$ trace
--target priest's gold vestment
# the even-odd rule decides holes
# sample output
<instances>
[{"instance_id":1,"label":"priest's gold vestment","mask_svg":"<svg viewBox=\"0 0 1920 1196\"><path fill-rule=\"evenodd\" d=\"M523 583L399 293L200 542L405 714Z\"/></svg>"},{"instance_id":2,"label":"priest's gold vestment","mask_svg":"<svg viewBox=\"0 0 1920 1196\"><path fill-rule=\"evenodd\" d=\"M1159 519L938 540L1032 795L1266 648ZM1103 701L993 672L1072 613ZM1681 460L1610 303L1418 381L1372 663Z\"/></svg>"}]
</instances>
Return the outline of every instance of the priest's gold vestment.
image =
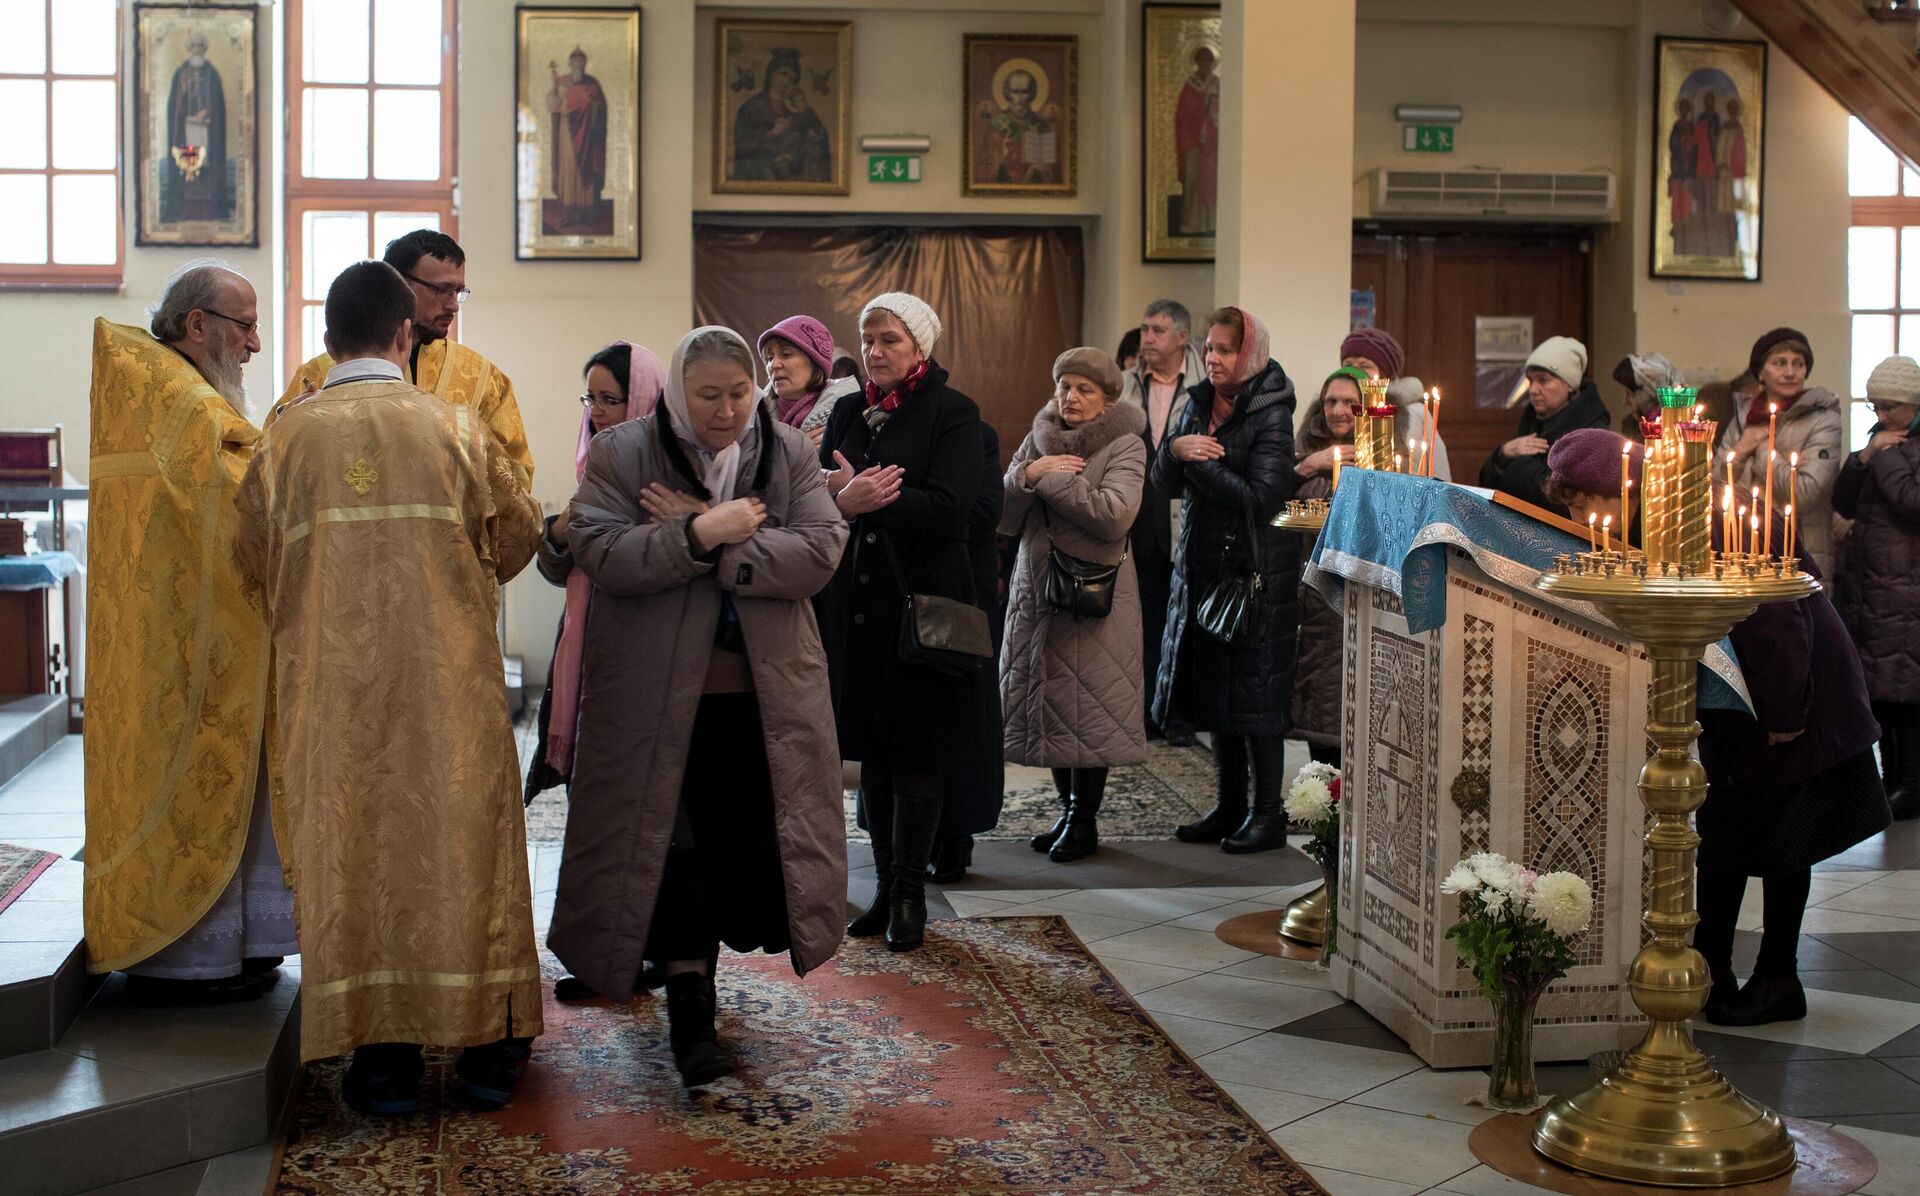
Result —
<instances>
[{"instance_id":1,"label":"priest's gold vestment","mask_svg":"<svg viewBox=\"0 0 1920 1196\"><path fill-rule=\"evenodd\" d=\"M449 402L474 408L514 462L522 488L530 488L534 464L510 379L479 352L443 337L420 346L414 360L415 385ZM305 391L320 389L334 361L324 353L308 361L296 371L268 423L287 409L287 404Z\"/></svg>"},{"instance_id":2,"label":"priest's gold vestment","mask_svg":"<svg viewBox=\"0 0 1920 1196\"><path fill-rule=\"evenodd\" d=\"M87 723L83 741L86 838L83 916L90 972L130 968L190 932L228 886L244 852L260 766L268 671L266 624L245 593L233 550L236 525L234 498L260 433L205 380L193 363L143 330L98 319L94 324L91 404Z\"/></svg>"},{"instance_id":3,"label":"priest's gold vestment","mask_svg":"<svg viewBox=\"0 0 1920 1196\"><path fill-rule=\"evenodd\" d=\"M309 1060L373 1042L474 1045L540 1032L541 1001L516 754L496 633L498 589L530 560L542 527L538 506L520 485L506 451L467 407L443 402L404 382L377 379L337 384L284 411L266 430L240 491L237 552L250 582L263 590L274 652L274 743L284 767L275 788L275 814L294 892L302 949L302 1054Z\"/></svg>"}]
</instances>

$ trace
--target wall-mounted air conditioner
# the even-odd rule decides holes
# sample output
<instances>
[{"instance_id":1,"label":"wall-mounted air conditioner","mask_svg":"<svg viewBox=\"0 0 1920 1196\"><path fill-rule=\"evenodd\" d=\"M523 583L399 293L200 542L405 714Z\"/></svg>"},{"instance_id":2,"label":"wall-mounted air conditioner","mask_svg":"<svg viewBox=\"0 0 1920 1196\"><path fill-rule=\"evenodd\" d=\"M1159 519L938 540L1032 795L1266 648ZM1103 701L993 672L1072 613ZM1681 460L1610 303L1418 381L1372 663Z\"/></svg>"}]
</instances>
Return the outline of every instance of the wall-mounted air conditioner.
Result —
<instances>
[{"instance_id":1,"label":"wall-mounted air conditioner","mask_svg":"<svg viewBox=\"0 0 1920 1196\"><path fill-rule=\"evenodd\" d=\"M1468 170L1424 170L1381 168L1365 176L1363 216L1374 218L1412 217L1458 221L1593 224L1618 221L1616 178L1609 172L1576 173Z\"/></svg>"}]
</instances>

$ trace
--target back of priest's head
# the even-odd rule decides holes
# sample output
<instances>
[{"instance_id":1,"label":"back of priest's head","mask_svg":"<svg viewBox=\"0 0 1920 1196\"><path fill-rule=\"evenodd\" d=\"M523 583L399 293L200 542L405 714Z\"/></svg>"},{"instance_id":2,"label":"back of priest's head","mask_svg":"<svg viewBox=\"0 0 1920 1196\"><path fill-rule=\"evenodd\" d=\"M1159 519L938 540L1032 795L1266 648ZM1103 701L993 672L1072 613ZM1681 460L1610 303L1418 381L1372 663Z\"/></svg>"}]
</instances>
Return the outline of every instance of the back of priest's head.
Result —
<instances>
[{"instance_id":1,"label":"back of priest's head","mask_svg":"<svg viewBox=\"0 0 1920 1196\"><path fill-rule=\"evenodd\" d=\"M337 362L362 357L390 357L397 352L403 362L409 348L415 303L413 292L396 269L385 262L369 260L350 265L335 278L325 299L325 343L330 356Z\"/></svg>"}]
</instances>

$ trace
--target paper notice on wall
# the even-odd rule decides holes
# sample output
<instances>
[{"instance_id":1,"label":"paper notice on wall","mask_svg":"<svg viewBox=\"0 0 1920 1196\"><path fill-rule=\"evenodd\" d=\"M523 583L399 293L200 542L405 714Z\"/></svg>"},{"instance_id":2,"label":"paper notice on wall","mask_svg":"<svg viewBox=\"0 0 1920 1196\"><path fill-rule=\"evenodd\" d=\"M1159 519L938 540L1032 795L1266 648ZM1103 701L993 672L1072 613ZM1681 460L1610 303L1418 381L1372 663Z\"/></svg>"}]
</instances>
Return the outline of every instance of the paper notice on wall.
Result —
<instances>
[{"instance_id":1,"label":"paper notice on wall","mask_svg":"<svg viewBox=\"0 0 1920 1196\"><path fill-rule=\"evenodd\" d=\"M1504 409L1524 378L1524 363L1532 351L1534 340L1534 322L1531 316L1475 316L1475 406L1481 409Z\"/></svg>"},{"instance_id":2,"label":"paper notice on wall","mask_svg":"<svg viewBox=\"0 0 1920 1196\"><path fill-rule=\"evenodd\" d=\"M1350 331L1362 328L1370 328L1375 326L1376 316L1376 301L1374 292L1370 289L1350 289Z\"/></svg>"}]
</instances>

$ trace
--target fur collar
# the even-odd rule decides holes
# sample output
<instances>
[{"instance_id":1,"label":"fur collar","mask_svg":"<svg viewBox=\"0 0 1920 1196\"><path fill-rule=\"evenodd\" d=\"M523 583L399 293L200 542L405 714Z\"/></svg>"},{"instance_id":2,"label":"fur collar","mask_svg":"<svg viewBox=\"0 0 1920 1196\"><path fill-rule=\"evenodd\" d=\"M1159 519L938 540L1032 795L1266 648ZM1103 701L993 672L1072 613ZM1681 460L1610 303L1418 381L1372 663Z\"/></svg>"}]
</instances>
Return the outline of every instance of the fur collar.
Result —
<instances>
[{"instance_id":1,"label":"fur collar","mask_svg":"<svg viewBox=\"0 0 1920 1196\"><path fill-rule=\"evenodd\" d=\"M1146 415L1141 407L1114 399L1091 421L1077 427L1068 427L1061 418L1057 401L1049 400L1035 417L1032 432L1035 447L1041 455L1069 454L1090 459L1112 443L1124 437L1142 435L1146 429Z\"/></svg>"}]
</instances>

